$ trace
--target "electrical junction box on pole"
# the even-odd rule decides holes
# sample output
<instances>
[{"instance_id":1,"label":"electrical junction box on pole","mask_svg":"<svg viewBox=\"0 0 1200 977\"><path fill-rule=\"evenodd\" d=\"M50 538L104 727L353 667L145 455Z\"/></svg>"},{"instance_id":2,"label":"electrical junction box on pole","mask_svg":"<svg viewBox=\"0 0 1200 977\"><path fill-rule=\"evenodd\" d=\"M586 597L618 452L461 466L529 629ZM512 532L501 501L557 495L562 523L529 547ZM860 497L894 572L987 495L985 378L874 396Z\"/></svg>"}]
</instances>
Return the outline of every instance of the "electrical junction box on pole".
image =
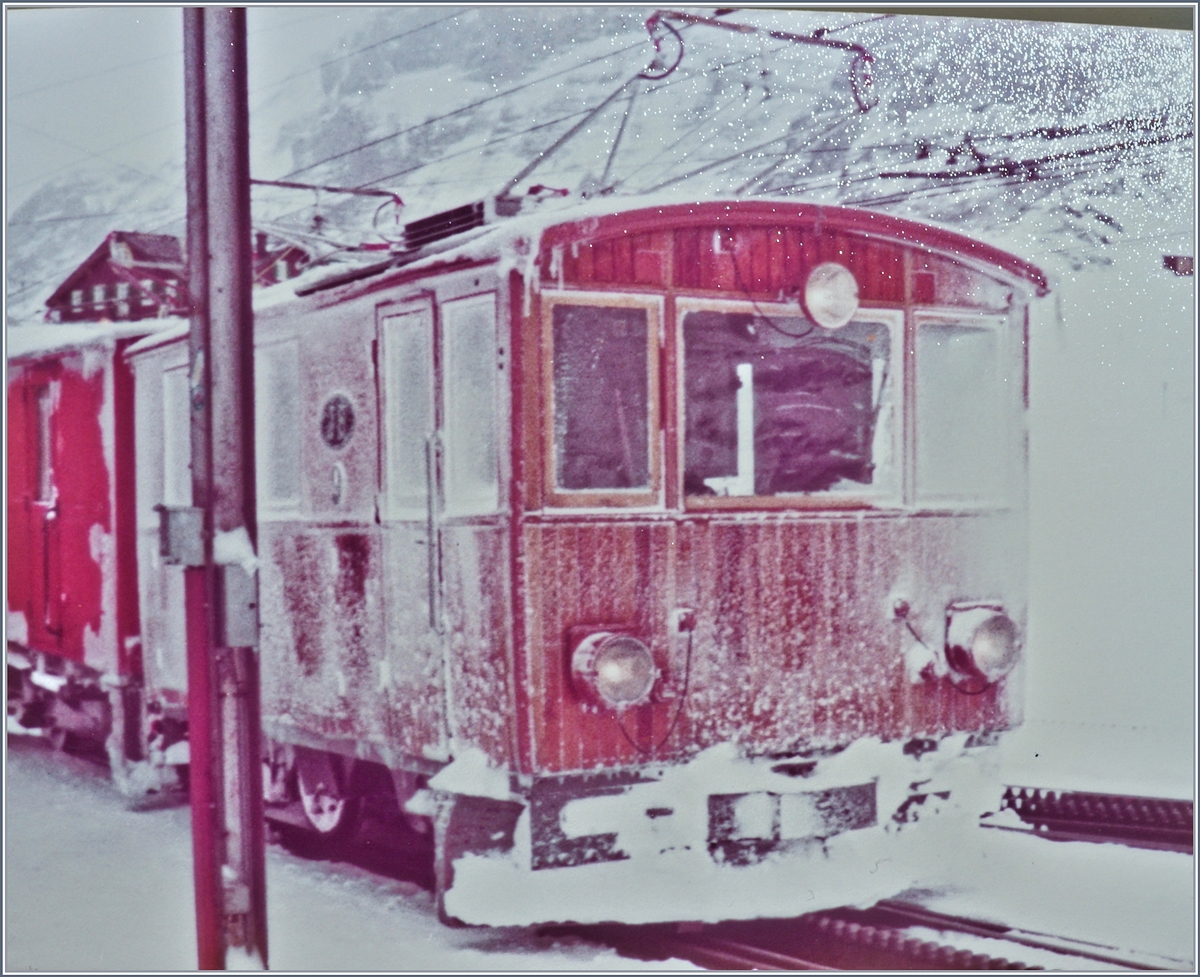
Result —
<instances>
[{"instance_id":1,"label":"electrical junction box on pole","mask_svg":"<svg viewBox=\"0 0 1200 977\"><path fill-rule=\"evenodd\" d=\"M215 566L218 599L217 616L218 635L216 644L220 647L237 648L258 646L258 584L256 572L249 572L238 564Z\"/></svg>"}]
</instances>

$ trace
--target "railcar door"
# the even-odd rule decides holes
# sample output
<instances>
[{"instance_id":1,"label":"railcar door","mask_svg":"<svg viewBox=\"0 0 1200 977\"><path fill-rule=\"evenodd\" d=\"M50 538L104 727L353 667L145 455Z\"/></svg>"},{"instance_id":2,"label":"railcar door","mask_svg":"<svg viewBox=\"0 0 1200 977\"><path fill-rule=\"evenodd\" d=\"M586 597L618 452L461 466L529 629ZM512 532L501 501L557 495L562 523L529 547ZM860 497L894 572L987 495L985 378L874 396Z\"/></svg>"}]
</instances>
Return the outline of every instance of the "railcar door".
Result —
<instances>
[{"instance_id":1,"label":"railcar door","mask_svg":"<svg viewBox=\"0 0 1200 977\"><path fill-rule=\"evenodd\" d=\"M61 554L57 484L55 476L55 420L56 385L51 383L34 386L32 393L34 401L32 415L36 428L33 440L36 457L34 468L35 481L32 502L33 519L42 593L41 620L49 644L56 650L61 644L62 628L62 601Z\"/></svg>"},{"instance_id":2,"label":"railcar door","mask_svg":"<svg viewBox=\"0 0 1200 977\"><path fill-rule=\"evenodd\" d=\"M405 752L432 760L448 759L442 645L441 519L443 506L442 451L435 359L437 347L436 322L431 299L384 306L378 313L380 427L382 456L380 506L384 561L386 651L381 682L391 701L395 735Z\"/></svg>"},{"instance_id":3,"label":"railcar door","mask_svg":"<svg viewBox=\"0 0 1200 977\"><path fill-rule=\"evenodd\" d=\"M182 696L187 689L187 666L184 582L185 567L163 563L153 552L158 542L152 528L143 544L150 549L147 562L158 570L144 585L158 602L149 634L146 638L146 668L152 687L157 690L172 690ZM162 504L173 507L192 505L190 454L190 422L187 349L181 344L165 354L160 386L154 383L151 390L160 391L161 400L150 408L160 413L162 429L161 457L156 459L161 465L160 497Z\"/></svg>"}]
</instances>

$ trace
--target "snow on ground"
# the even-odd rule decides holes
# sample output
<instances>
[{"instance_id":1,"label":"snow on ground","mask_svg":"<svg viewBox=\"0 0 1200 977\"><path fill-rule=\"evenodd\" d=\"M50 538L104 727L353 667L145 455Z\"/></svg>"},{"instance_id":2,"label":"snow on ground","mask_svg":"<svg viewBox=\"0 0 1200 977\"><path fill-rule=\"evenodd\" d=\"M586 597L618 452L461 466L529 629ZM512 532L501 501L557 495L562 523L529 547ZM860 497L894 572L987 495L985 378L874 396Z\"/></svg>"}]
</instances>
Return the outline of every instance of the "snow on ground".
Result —
<instances>
[{"instance_id":1,"label":"snow on ground","mask_svg":"<svg viewBox=\"0 0 1200 977\"><path fill-rule=\"evenodd\" d=\"M1108 793L1116 793L1187 800L1194 798L1195 740L1191 728L1183 726L1094 723L1029 719L1021 727L1001 738L998 780L1004 785Z\"/></svg>"},{"instance_id":2,"label":"snow on ground","mask_svg":"<svg viewBox=\"0 0 1200 977\"><path fill-rule=\"evenodd\" d=\"M131 811L107 779L107 772L81 759L54 753L39 738L11 738L7 747L5 841L5 971L146 971L193 970L196 965L189 810L182 806ZM695 969L679 960L656 963L624 959L611 950L573 938L538 937L522 929L449 929L438 923L430 894L412 883L378 876L351 866L307 861L272 846L267 853L270 962L271 970L342 971L414 970L513 971Z\"/></svg>"},{"instance_id":3,"label":"snow on ground","mask_svg":"<svg viewBox=\"0 0 1200 977\"><path fill-rule=\"evenodd\" d=\"M1118 957L1122 951L1162 955L1178 961L1178 969L1189 970L1194 966L1196 913L1194 897L1193 858L1176 852L1141 849L1106 843L1049 841L1026 833L978 828L979 841L947 853L945 865L932 865L926 885L903 896L935 911L1110 947Z\"/></svg>"},{"instance_id":4,"label":"snow on ground","mask_svg":"<svg viewBox=\"0 0 1200 977\"><path fill-rule=\"evenodd\" d=\"M195 968L195 948L188 808L180 806L130 810L109 783L105 771L81 759L54 753L43 739L11 737L7 753L6 872L6 972L34 970L155 971ZM925 850L916 888L894 895L949 914L979 919L1126 951L1169 957L1187 971L1195 958L1194 859L1178 853L1081 842L1051 842L1026 833L976 828L971 822L941 837L941 848ZM539 937L519 928L446 929L437 921L430 894L412 882L379 876L351 865L308 861L273 846L267 851L271 969L330 971L407 970L607 970L676 969L691 966L675 960L657 964L624 959L607 949L575 939ZM1058 787L1073 761L1091 753L1070 748L1073 741L1094 742L1095 730L1035 729L1001 752L996 770L1005 783L1030 744L1052 741L1058 745L1043 782Z\"/></svg>"}]
</instances>

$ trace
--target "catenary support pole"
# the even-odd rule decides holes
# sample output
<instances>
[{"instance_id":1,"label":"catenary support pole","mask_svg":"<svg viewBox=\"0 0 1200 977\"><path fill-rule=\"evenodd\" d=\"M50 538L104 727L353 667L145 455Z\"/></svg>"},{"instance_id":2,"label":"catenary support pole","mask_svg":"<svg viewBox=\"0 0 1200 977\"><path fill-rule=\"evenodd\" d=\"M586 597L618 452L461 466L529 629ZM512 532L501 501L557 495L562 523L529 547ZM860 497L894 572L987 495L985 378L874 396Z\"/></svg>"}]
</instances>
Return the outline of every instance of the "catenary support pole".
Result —
<instances>
[{"instance_id":1,"label":"catenary support pole","mask_svg":"<svg viewBox=\"0 0 1200 977\"><path fill-rule=\"evenodd\" d=\"M256 612L253 369L251 237L245 10L240 8L187 8L184 12L188 217L188 280L192 309L189 345L193 503L202 513L203 564L186 570L192 811L199 968L266 965L267 947Z\"/></svg>"}]
</instances>

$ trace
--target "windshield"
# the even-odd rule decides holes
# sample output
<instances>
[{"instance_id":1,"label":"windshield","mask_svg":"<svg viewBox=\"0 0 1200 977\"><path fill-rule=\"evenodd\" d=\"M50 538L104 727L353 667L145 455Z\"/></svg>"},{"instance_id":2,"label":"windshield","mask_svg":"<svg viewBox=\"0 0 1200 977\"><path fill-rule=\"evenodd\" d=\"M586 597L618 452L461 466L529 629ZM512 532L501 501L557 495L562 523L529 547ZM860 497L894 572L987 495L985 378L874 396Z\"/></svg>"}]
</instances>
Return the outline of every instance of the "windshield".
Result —
<instances>
[{"instance_id":1,"label":"windshield","mask_svg":"<svg viewBox=\"0 0 1200 977\"><path fill-rule=\"evenodd\" d=\"M686 313L683 321L686 416L684 489L687 495L767 496L787 493L874 492L890 486L892 431L891 335L885 324L856 320L837 330L825 330L802 316L700 310Z\"/></svg>"}]
</instances>

